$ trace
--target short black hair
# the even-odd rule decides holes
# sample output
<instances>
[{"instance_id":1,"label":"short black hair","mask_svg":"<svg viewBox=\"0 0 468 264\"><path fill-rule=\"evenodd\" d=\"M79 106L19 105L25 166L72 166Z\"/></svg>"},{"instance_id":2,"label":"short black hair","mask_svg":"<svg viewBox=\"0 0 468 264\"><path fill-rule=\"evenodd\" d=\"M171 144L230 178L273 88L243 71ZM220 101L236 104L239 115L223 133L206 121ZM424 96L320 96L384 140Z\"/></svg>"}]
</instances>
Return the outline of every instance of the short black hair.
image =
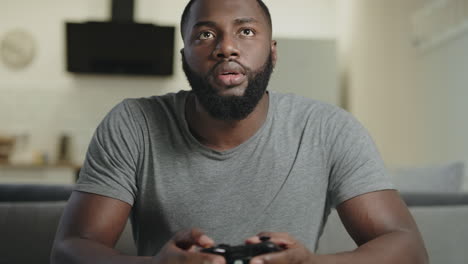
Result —
<instances>
[{"instance_id":1,"label":"short black hair","mask_svg":"<svg viewBox=\"0 0 468 264\"><path fill-rule=\"evenodd\" d=\"M181 18L180 27L181 36L184 37L184 32L183 32L188 20L188 15L190 11L191 6L197 1L195 0L190 0L187 4L184 10ZM260 6L264 13L266 17L270 27L270 30L272 27L272 22L271 15L268 8L262 0L256 0L259 6Z\"/></svg>"}]
</instances>

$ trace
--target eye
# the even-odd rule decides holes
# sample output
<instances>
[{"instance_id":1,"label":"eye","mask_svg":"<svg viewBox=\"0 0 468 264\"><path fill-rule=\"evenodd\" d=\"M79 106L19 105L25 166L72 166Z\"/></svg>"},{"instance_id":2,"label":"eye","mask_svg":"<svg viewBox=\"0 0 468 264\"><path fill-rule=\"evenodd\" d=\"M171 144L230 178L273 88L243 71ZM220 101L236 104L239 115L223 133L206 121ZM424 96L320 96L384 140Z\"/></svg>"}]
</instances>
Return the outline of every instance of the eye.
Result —
<instances>
[{"instance_id":1,"label":"eye","mask_svg":"<svg viewBox=\"0 0 468 264\"><path fill-rule=\"evenodd\" d=\"M211 39L214 38L214 34L213 33L208 31L203 31L205 32L201 32L198 37L198 39L203 40Z\"/></svg>"},{"instance_id":2,"label":"eye","mask_svg":"<svg viewBox=\"0 0 468 264\"><path fill-rule=\"evenodd\" d=\"M255 34L253 30L248 28L244 29L242 29L241 32L242 35L247 36L254 36Z\"/></svg>"}]
</instances>

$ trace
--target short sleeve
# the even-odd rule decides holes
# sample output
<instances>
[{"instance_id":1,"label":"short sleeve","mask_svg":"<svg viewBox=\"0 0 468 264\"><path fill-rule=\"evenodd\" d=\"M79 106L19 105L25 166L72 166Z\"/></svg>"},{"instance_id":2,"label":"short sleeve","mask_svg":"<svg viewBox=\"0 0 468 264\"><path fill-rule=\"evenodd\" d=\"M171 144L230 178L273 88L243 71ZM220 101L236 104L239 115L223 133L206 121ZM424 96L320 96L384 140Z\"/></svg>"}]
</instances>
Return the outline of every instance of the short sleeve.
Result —
<instances>
[{"instance_id":1,"label":"short sleeve","mask_svg":"<svg viewBox=\"0 0 468 264\"><path fill-rule=\"evenodd\" d=\"M326 146L325 148L328 153L328 166L330 169L328 195L333 208L343 202L359 195L375 191L390 189L394 189L380 154L374 142L367 131L352 115L345 111L340 109L333 114L328 120L326 126Z\"/></svg>"},{"instance_id":2,"label":"short sleeve","mask_svg":"<svg viewBox=\"0 0 468 264\"><path fill-rule=\"evenodd\" d=\"M97 128L93 136L88 149L83 167L80 172L75 190L97 194L120 200L133 205L136 195L136 175L139 165L139 149L141 149L141 139L137 124L134 119L127 100L125 100L113 108L106 116Z\"/></svg>"}]
</instances>

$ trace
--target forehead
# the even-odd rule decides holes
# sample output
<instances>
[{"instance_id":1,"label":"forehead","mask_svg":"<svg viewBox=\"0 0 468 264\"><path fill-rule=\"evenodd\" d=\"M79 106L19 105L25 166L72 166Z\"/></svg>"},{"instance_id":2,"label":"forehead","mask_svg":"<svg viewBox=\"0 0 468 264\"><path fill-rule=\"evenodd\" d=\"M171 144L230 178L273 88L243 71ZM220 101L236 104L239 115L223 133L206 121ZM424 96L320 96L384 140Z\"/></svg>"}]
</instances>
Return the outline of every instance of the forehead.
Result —
<instances>
[{"instance_id":1,"label":"forehead","mask_svg":"<svg viewBox=\"0 0 468 264\"><path fill-rule=\"evenodd\" d=\"M194 24L200 21L208 21L217 23L221 23L223 21L234 21L240 18L253 18L259 23L267 26L268 24L266 16L256 0L198 0L192 6L189 13L189 17L187 25L187 29L192 28Z\"/></svg>"}]
</instances>

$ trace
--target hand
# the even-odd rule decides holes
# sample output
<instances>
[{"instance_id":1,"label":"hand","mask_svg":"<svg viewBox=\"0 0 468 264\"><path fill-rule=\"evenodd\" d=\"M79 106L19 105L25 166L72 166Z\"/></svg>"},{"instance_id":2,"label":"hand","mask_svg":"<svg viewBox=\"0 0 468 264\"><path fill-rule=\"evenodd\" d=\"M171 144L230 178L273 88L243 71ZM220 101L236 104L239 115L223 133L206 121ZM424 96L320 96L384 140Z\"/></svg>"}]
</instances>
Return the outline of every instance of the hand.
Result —
<instances>
[{"instance_id":1,"label":"hand","mask_svg":"<svg viewBox=\"0 0 468 264\"><path fill-rule=\"evenodd\" d=\"M251 259L250 264L261 264L286 263L290 264L313 263L317 263L313 254L303 245L287 233L273 232L261 232L256 236L248 238L245 242L249 244L261 243L260 237L269 237L271 242L276 244L284 250L279 252L265 254L257 256Z\"/></svg>"},{"instance_id":2,"label":"hand","mask_svg":"<svg viewBox=\"0 0 468 264\"><path fill-rule=\"evenodd\" d=\"M214 246L214 241L203 233L200 229L191 229L178 232L165 245L154 258L154 263L163 264L169 263L173 264L225 264L225 260L222 256L211 254L207 254L198 252L199 247L206 248Z\"/></svg>"}]
</instances>

